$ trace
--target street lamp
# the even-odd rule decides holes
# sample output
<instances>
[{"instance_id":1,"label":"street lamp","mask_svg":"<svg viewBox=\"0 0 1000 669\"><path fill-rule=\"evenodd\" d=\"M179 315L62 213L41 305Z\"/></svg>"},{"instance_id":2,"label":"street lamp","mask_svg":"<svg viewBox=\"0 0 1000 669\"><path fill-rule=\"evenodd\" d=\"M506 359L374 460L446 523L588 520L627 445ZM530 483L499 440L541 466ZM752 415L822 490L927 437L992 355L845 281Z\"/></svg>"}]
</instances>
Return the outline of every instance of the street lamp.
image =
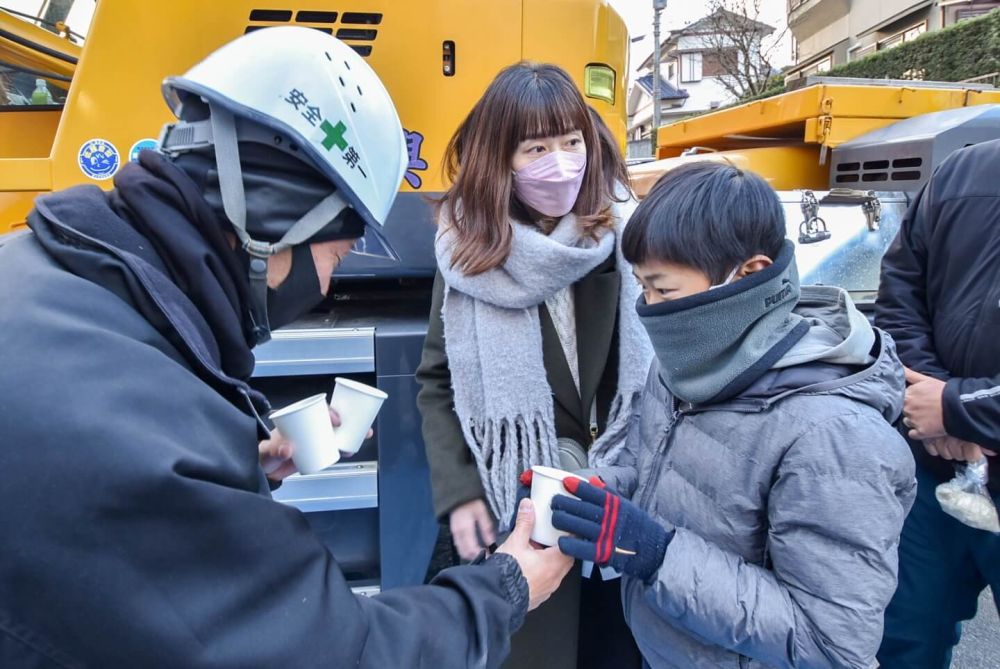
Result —
<instances>
[{"instance_id":1,"label":"street lamp","mask_svg":"<svg viewBox=\"0 0 1000 669\"><path fill-rule=\"evenodd\" d=\"M653 0L654 18L654 51L652 84L653 82L653 126L651 132L651 143L653 159L657 158L657 134L661 123L660 104L660 63L661 55L660 32L660 14L666 8L667 0Z\"/></svg>"}]
</instances>

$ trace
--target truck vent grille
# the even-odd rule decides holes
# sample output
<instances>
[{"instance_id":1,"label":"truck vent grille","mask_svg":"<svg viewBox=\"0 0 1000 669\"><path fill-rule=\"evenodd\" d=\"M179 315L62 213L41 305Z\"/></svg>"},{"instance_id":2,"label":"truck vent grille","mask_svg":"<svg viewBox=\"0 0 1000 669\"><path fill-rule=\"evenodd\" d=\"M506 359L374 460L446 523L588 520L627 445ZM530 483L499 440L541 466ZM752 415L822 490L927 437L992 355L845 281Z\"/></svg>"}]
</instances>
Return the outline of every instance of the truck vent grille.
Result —
<instances>
[{"instance_id":1,"label":"truck vent grille","mask_svg":"<svg viewBox=\"0 0 1000 669\"><path fill-rule=\"evenodd\" d=\"M253 9L250 14L249 20L253 22L287 22L291 20L292 16L292 11L288 10L279 10Z\"/></svg>"},{"instance_id":2,"label":"truck vent grille","mask_svg":"<svg viewBox=\"0 0 1000 669\"><path fill-rule=\"evenodd\" d=\"M922 167L923 161L921 157L910 157L890 160L878 160L861 162L849 162L837 164L835 168L836 175L835 180L836 184L869 183L876 183L888 181L898 182L913 181L920 181L923 177Z\"/></svg>"},{"instance_id":3,"label":"truck vent grille","mask_svg":"<svg viewBox=\"0 0 1000 669\"><path fill-rule=\"evenodd\" d=\"M367 13L349 12L344 14L341 22L345 24L364 25L377 25L381 24L383 15L380 13Z\"/></svg>"},{"instance_id":4,"label":"truck vent grille","mask_svg":"<svg viewBox=\"0 0 1000 669\"><path fill-rule=\"evenodd\" d=\"M303 10L296 13L296 22L301 23L335 23L338 15L337 12L315 11L309 11Z\"/></svg>"},{"instance_id":5,"label":"truck vent grille","mask_svg":"<svg viewBox=\"0 0 1000 669\"><path fill-rule=\"evenodd\" d=\"M333 34L339 16L341 28L336 29L336 36L344 41L363 57L367 57L371 54L373 46L365 42L373 42L377 39L378 30L371 28L345 27L349 26L376 26L381 24L383 15L379 13L347 12L342 15L335 11L327 11L268 9L253 9L249 16L250 25L246 26L243 33L247 34L264 28L293 23L293 14L295 24L302 24L328 34Z\"/></svg>"}]
</instances>

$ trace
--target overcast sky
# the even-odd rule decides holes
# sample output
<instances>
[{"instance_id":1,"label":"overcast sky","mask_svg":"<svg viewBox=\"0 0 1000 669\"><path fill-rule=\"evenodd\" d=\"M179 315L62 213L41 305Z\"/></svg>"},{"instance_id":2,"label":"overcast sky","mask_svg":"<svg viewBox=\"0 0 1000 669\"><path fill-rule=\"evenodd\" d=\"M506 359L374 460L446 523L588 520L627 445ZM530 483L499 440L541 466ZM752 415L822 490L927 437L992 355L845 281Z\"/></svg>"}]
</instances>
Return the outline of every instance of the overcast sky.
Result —
<instances>
[{"instance_id":1,"label":"overcast sky","mask_svg":"<svg viewBox=\"0 0 1000 669\"><path fill-rule=\"evenodd\" d=\"M645 35L644 39L634 43L631 56L631 64L634 69L653 52L653 19L652 0L609 0L610 4L621 14L627 25L633 39ZM783 33L781 42L773 51L773 63L775 67L782 67L792 62L790 39L786 30L786 0L762 0L762 10L761 19L776 28L776 34ZM706 15L709 11L710 2L706 0L667 0L667 8L661 15L661 36L668 30L680 28ZM746 0L748 5L753 6L753 0Z\"/></svg>"}]
</instances>

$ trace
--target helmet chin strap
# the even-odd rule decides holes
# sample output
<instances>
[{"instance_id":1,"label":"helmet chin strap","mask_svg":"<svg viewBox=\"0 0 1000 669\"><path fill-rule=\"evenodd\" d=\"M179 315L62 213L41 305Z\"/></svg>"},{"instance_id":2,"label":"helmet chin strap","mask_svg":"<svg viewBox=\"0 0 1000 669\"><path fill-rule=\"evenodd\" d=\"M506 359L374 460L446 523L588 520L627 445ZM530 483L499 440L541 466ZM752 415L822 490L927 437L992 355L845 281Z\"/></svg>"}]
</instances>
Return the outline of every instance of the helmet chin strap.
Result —
<instances>
[{"instance_id":1,"label":"helmet chin strap","mask_svg":"<svg viewBox=\"0 0 1000 669\"><path fill-rule=\"evenodd\" d=\"M210 103L212 139L215 149L223 208L239 239L241 246L250 256L249 270L250 292L250 315L257 346L270 340L271 334L267 311L267 262L270 257L283 250L299 244L305 243L339 215L349 204L335 191L318 203L291 226L278 242L271 243L254 240L246 230L246 201L239 152L236 122L234 117L226 108Z\"/></svg>"}]
</instances>

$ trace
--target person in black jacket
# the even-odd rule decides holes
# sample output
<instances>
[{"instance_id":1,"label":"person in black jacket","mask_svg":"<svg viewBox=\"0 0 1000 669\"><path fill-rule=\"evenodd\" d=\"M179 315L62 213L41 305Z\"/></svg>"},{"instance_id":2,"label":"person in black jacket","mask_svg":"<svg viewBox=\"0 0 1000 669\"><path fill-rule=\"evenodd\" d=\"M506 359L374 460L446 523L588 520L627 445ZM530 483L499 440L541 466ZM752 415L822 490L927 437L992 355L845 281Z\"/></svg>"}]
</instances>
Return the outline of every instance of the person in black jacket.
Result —
<instances>
[{"instance_id":1,"label":"person in black jacket","mask_svg":"<svg viewBox=\"0 0 1000 669\"><path fill-rule=\"evenodd\" d=\"M943 512L935 497L935 487L955 475L955 464L988 456L990 492L996 501L1000 495L1000 412L1000 242L1000 184L994 176L1000 167L1000 141L991 141L957 151L941 165L910 207L897 237L884 258L875 322L894 337L909 381L901 430L908 436L917 463L918 498L906 522L899 551L899 588L886 614L884 639L878 657L883 667L915 669L948 667L960 634L960 623L975 616L978 597L987 584L1000 593L1000 536L968 527Z\"/></svg>"},{"instance_id":2,"label":"person in black jacket","mask_svg":"<svg viewBox=\"0 0 1000 669\"><path fill-rule=\"evenodd\" d=\"M255 667L490 668L499 667L526 612L548 598L572 564L556 550L530 547L531 507L523 505L512 537L484 564L446 570L429 586L389 591L370 599L353 595L335 560L298 511L273 501L259 457L288 448L266 428L267 400L246 385L254 365L252 347L317 303L329 289L331 271L366 231L384 221L406 166L403 132L387 92L361 57L335 38L307 28L275 28L241 37L163 87L180 122L164 131L162 153L146 151L118 172L111 193L88 184L39 198L28 218L29 231L0 239L0 467L0 668L56 668L246 669ZM355 120L341 94L343 79L365 91ZM334 119L323 130L315 116Z\"/></svg>"}]
</instances>

